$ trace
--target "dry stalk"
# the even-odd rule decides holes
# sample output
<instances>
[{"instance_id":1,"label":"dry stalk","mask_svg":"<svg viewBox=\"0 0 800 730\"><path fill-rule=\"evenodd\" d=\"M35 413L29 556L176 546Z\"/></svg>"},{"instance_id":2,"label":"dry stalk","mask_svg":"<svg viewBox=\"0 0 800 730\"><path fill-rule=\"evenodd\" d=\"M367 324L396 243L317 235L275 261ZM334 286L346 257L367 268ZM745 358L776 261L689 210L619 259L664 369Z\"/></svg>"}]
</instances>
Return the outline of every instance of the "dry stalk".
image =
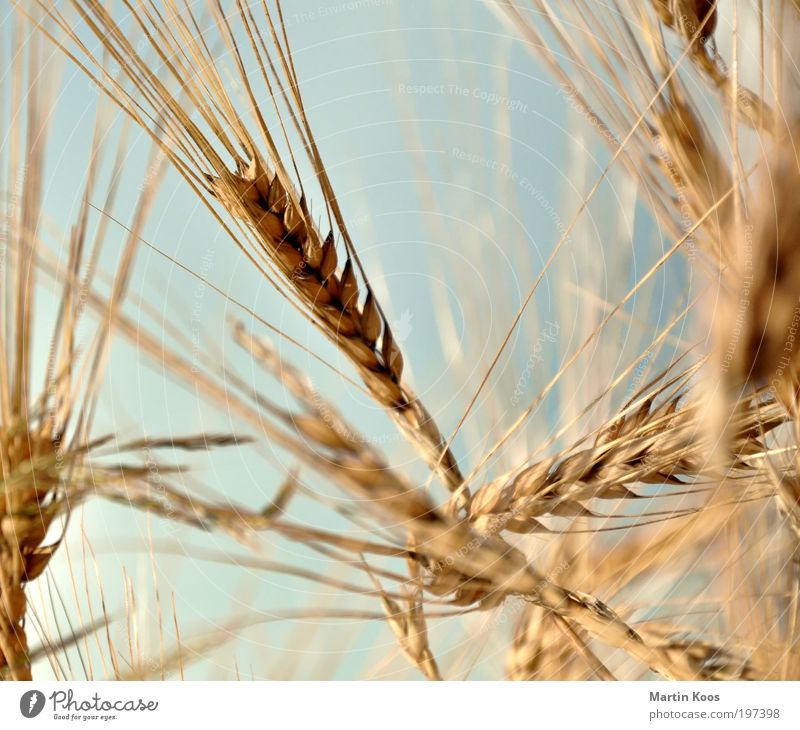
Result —
<instances>
[{"instance_id":1,"label":"dry stalk","mask_svg":"<svg viewBox=\"0 0 800 730\"><path fill-rule=\"evenodd\" d=\"M493 607L514 594L569 620L608 645L624 651L666 677L692 678L663 652L646 644L622 619L595 597L563 588L536 572L522 553L496 535L475 533L466 523L438 510L426 494L392 469L346 423L339 433L330 427L304 427L292 437L268 425L264 415L250 413L249 418L288 449L295 442L293 452L320 473L329 475L341 486L365 499L387 525L413 536L414 551L371 545L322 532L293 526L272 514L251 513L235 506L214 505L181 494L161 480L157 490L148 482L149 474L127 474L124 480L105 474L102 494L204 529L221 529L251 545L255 530L274 530L294 540L324 540L341 548L394 555L405 554L420 564L419 577L426 591L438 595L452 595L451 604ZM283 422L298 422L296 415L284 413L262 398L255 399L268 417ZM416 623L412 632L407 625L402 636L419 641L422 624ZM239 409L228 391L220 393L230 408ZM414 648L415 656L423 660L418 642ZM282 368L290 381L293 377L291 369ZM421 613L414 613L416 622L421 620ZM173 355L173 370L179 363ZM309 440L314 442L314 448L308 449ZM146 337L140 343L147 349ZM276 364L271 356L265 361ZM207 378L200 373L194 378Z\"/></svg>"}]
</instances>

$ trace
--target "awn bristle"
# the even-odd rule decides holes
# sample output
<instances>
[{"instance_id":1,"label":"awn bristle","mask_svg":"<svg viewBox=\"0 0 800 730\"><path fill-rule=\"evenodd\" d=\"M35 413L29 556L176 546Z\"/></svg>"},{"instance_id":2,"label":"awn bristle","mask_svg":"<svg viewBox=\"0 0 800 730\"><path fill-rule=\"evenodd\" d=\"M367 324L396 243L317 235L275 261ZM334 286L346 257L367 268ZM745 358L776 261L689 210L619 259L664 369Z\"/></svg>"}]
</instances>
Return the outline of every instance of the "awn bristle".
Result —
<instances>
[{"instance_id":1,"label":"awn bristle","mask_svg":"<svg viewBox=\"0 0 800 730\"><path fill-rule=\"evenodd\" d=\"M135 98L102 68L102 62L80 47L98 73L93 78L121 108L152 134L151 124L164 131L165 138L154 135L173 164L219 219L213 200L219 201L240 228L238 233L223 223L231 238L270 282L310 316L312 321L355 365L373 397L382 405L431 469L435 470L449 490L458 494L457 507L465 507L468 497L458 464L432 416L403 380L403 355L362 267L308 123L285 34L266 4L261 7L273 47L270 51L250 9L239 4L229 17L214 8L222 39L230 51L247 98L246 111L264 144L259 144L225 86L204 39L197 37L198 20L190 8L169 17L173 27L167 32L155 3L147 2L131 10L131 17L149 40L152 53L160 59L167 74L182 92L175 96L157 76L105 9L98 4L72 0L75 8L144 99ZM329 233L324 233L313 220L300 181L292 179L288 168L298 169L287 135L287 116L300 138L294 145L303 150L311 164L325 204ZM275 107L279 129L290 148L289 155L279 152L279 135L269 129L253 95L256 78L264 84ZM230 26L236 20L259 67L249 74L242 65L241 52ZM71 40L78 39L64 19L39 3ZM188 101L212 132L208 137L185 109ZM344 258L337 251L337 233L344 245ZM266 145L266 156L259 152Z\"/></svg>"},{"instance_id":2,"label":"awn bristle","mask_svg":"<svg viewBox=\"0 0 800 730\"><path fill-rule=\"evenodd\" d=\"M94 457L107 456L112 435L92 436L92 427L108 355L107 347L113 323L124 301L141 232L161 177L159 173L141 188L128 237L119 256L109 295L100 296L94 289L94 279L107 228L102 221L93 237L89 233L90 198L99 191L100 164L104 154L102 141L108 130L102 110L98 111L84 178L80 181L78 211L68 233L57 233L60 249L56 254L43 242L48 220L43 206L44 174L49 131L48 120L55 109L45 101L52 96L53 73L45 69L41 46L34 35L22 44L23 28L15 22L13 36L27 52L16 54L3 85L13 101L8 129L10 142L0 214L6 237L0 286L0 463L3 479L0 507L0 679L31 680L31 662L45 650L30 648L26 631L27 585L44 573L64 536L45 544L48 531L86 499L114 484L152 472L152 468L99 465ZM46 288L40 283L44 274L59 297L53 321L43 386L38 395L33 389L34 365L31 354L41 326L33 315ZM118 453L166 446L195 450L230 445L232 437L203 435L186 439L142 440L118 447ZM81 347L76 334L91 308L96 315L90 344ZM52 653L80 639L81 632L48 640L46 653ZM113 166L119 168L127 145L123 133ZM106 200L112 204L116 185L109 183ZM136 343L139 333L128 333Z\"/></svg>"}]
</instances>

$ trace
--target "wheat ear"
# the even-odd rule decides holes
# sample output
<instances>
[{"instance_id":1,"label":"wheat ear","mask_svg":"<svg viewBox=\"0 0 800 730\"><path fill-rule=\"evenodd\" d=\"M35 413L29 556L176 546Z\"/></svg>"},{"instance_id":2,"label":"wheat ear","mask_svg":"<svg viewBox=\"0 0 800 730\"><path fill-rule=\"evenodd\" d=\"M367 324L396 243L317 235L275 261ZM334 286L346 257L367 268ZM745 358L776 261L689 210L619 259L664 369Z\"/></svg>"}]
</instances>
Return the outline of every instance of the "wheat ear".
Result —
<instances>
[{"instance_id":1,"label":"wheat ear","mask_svg":"<svg viewBox=\"0 0 800 730\"><path fill-rule=\"evenodd\" d=\"M39 5L76 45L83 61L47 33L115 102L161 144L167 156L255 266L279 290L310 315L311 322L340 349L356 367L373 397L387 410L403 434L453 493L464 482L458 464L430 413L403 380L403 356L361 264L308 123L285 32L280 4L276 13L262 6L267 34L259 28L252 9L237 0L236 10L225 16L214 6L218 30L234 61L246 100L247 112L263 143L259 144L230 95L204 37L197 35L198 20L190 9L170 14L170 28L153 2L127 6L132 20L140 27L170 79L180 88L183 99L178 99L154 73L107 11L98 3L72 0L74 7L138 92L135 96L104 69L102 60L92 55L63 17L40 1ZM292 181L288 170L296 165L293 148L301 148L310 162L321 191L330 230L326 234L313 220L301 184ZM256 80L262 82L278 117L279 135L269 129L252 87ZM253 71L247 72L231 26L237 20L256 61ZM221 218L213 201L217 200L235 220L237 231ZM193 105L210 135L205 134L184 107ZM294 126L300 141L290 143L286 127ZM336 234L342 239L345 256L337 252ZM461 489L458 504L464 506L468 495ZM278 150L282 135L289 153ZM267 32L274 48L268 48Z\"/></svg>"},{"instance_id":2,"label":"wheat ear","mask_svg":"<svg viewBox=\"0 0 800 730\"><path fill-rule=\"evenodd\" d=\"M299 296L313 312L326 333L358 368L367 387L374 397L385 406L408 440L417 446L428 465L438 470L445 483L454 492L464 480L449 448L440 461L445 444L436 424L422 403L402 382L403 356L368 284L365 298L360 296L358 275L352 258L348 257L340 269L333 233L323 237L313 225L303 197L288 191L277 174L269 173L255 153L247 168L229 176L207 178L214 193L228 210L253 226L266 249Z\"/></svg>"}]
</instances>

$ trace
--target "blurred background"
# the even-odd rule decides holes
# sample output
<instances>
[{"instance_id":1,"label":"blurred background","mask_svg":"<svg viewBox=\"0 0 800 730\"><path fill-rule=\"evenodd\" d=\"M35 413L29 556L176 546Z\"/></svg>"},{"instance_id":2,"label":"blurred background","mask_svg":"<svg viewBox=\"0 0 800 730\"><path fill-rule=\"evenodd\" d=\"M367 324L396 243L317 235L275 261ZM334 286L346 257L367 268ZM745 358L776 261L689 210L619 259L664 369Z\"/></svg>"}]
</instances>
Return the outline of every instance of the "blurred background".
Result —
<instances>
[{"instance_id":1,"label":"blurred background","mask_svg":"<svg viewBox=\"0 0 800 730\"><path fill-rule=\"evenodd\" d=\"M456 427L539 272L610 159L608 147L565 90L503 23L489 1L294 0L284 3L285 19L307 112L356 246L406 357L406 377L447 436ZM69 634L107 614L122 665L160 676L165 657L174 664L168 675L202 679L415 679L384 622L359 618L284 618L293 609L377 609L374 601L265 568L265 561L296 566L337 577L342 567L305 547L266 533L254 555L218 533L203 532L97 499L74 512L63 548L31 591L33 644ZM530 404L617 302L672 244L638 201L637 182L615 165L573 229L453 444L465 472L469 472ZM230 371L278 401L286 397L232 340L233 323L240 321L257 335L268 335L252 311L353 377L352 367L253 268L176 172L168 166L142 237L170 257L144 246L136 259L128 311L167 348L179 346ZM675 328L660 348L650 349L653 338L691 299L697 283L684 258L673 257L619 312L536 407L526 425L476 475L477 484L525 462L551 437L558 436L539 459L596 427L688 344L706 336L702 325ZM47 49L52 101L45 207L50 223L45 238L57 258L79 207L98 105L109 120L103 174L109 183L119 173L119 191L110 208L102 198L92 202L124 225L130 223L138 198L160 164L147 137L55 50ZM95 431L122 441L209 432L256 436L130 341L114 339ZM293 462L264 438L241 448L164 456L191 468L176 478L191 493L257 509L271 501ZM492 612L430 621L430 641L449 677L501 677L514 606ZM282 357L299 368L395 466L425 485L428 472L380 408L302 350L272 335ZM110 671L97 634L34 668L37 678L103 676ZM364 537L366 532L306 497L291 505L295 520ZM1 0L3 54L6 60L32 42L30 25L17 19L9 0ZM37 362L45 363L58 292L42 290L37 315ZM109 220L101 270L113 273L127 231ZM304 489L343 505L351 499L314 473L299 472ZM223 46L217 61L232 94L242 93ZM636 369L580 418L576 417L634 361ZM65 3L57 3L77 26L82 22ZM90 224L95 230L105 216L93 209ZM9 160L8 135L3 132L3 165ZM173 654L180 630L180 671ZM530 537L525 547L535 553L538 538Z\"/></svg>"}]
</instances>

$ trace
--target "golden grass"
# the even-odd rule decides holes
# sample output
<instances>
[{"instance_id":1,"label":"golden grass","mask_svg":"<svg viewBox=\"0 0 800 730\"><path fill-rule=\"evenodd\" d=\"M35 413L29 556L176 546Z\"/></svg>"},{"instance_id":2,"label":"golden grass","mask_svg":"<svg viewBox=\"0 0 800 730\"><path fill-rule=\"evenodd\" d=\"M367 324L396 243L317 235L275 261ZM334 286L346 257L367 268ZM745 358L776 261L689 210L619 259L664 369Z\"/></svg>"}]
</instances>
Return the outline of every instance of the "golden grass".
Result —
<instances>
[{"instance_id":1,"label":"golden grass","mask_svg":"<svg viewBox=\"0 0 800 730\"><path fill-rule=\"evenodd\" d=\"M32 290L24 279L34 267L34 244L27 237L38 216L36 147L26 173L12 281L5 304L15 324L4 336L2 456L6 499L0 555L0 586L5 618L0 628L0 650L11 675L27 679L24 583L44 570L50 553L40 545L63 495L97 494L205 530L221 530L257 553L260 532L282 537L336 561L355 577L341 578L303 567L249 558L234 563L287 574L375 602L409 665L431 681L456 675L434 651L432 618L503 615L518 604L505 662L508 679L618 679L657 674L668 679L797 679L800 675L798 644L798 368L795 334L800 288L796 282L796 102L790 64L782 54L777 27L800 27L795 5L756 3L761 47L758 89L742 85L737 11L723 14L717 3L677 0L613 4L498 0L497 13L547 65L557 83L609 146L612 156L551 249L448 439L406 382L404 357L359 257L306 114L280 3L210 5L208 19L171 3L123 3L150 54L147 61L103 4L71 0L84 29L103 49L97 56L67 17L43 2L38 26L155 142L249 263L348 358L372 399L385 410L451 494L442 501L398 467L264 338L238 322L231 329L245 357L279 383L287 402L278 403L208 358L196 369L178 346L167 353L119 307L142 227L136 217L109 302L85 291L80 298L107 315L109 326L167 364L173 376L195 386L205 400L227 410L251 439L279 448L298 464L266 507L233 506L225 497L199 499L168 480L155 492L147 469L101 467L88 478L85 462L105 442L88 439L94 393L83 407L71 384L75 297L84 255L81 236L70 238L70 263L57 335L60 346L52 417L47 398L34 406L27 385ZM623 167L667 241L664 252L578 345L507 429L490 434L467 474L451 446L496 370L546 275L614 167ZM509 462L508 445L539 411L539 406L628 304L680 253L702 285L679 315L651 339L654 353L687 318L711 327L711 336L682 351L602 423L590 428L588 417L638 365L633 362L533 453ZM705 591L716 603L709 619L695 618L693 597L668 614L684 572L736 588L721 597L717 584ZM298 499L311 499L362 529L359 536L309 525L291 515ZM233 63L242 97L234 97L200 26L207 22ZM68 413L79 412L66 476L53 470ZM304 486L301 471L339 487L351 500L343 504ZM160 646L160 672L184 671L185 636L171 653ZM229 436L168 441L186 449L231 444ZM104 330L89 368L94 380L102 372ZM322 608L318 616L372 616L368 611ZM586 420L580 439L556 449L560 437ZM152 674L134 660L127 674L115 666L114 677ZM123 449L159 448L166 440L128 442ZM309 166L315 193L306 193L299 169ZM199 653L223 640L215 634L198 640ZM504 476L484 476L494 461L504 464ZM311 215L311 200L324 207L323 224ZM230 630L259 622L251 617L232 620ZM121 65L122 79L108 72L107 57ZM473 664L484 649L476 639Z\"/></svg>"},{"instance_id":2,"label":"golden grass","mask_svg":"<svg viewBox=\"0 0 800 730\"><path fill-rule=\"evenodd\" d=\"M109 454L113 434L93 435L97 401L108 357L108 343L114 329L113 323L125 300L140 235L161 176L157 175L143 187L108 295L97 294L94 281L107 227L103 222L92 236L88 220L91 199L99 193L107 120L102 111L97 114L77 215L68 234L63 232L57 256L45 241L48 222L43 203L46 155L54 73L44 71L42 44L36 35L28 37L24 53L15 56L5 89L13 100L7 127L11 142L5 170L0 215L4 225L0 338L0 409L0 461L3 477L3 497L0 506L0 678L31 679L31 661L80 641L81 631L36 650L28 645L27 585L42 575L61 544L72 512L82 501L115 483L145 479L153 469L122 463L115 466L96 460ZM182 439L144 439L115 444L118 455L165 447L192 450L232 445L236 440L229 436L203 434ZM44 381L37 385L33 357L35 336L43 331L35 314L46 298L49 281L59 297L49 337ZM88 321L92 329L88 346L84 329L78 339L79 327ZM26 38L23 24L16 21L14 38ZM105 197L112 205L116 188L112 180ZM116 152L115 167L119 167L125 142ZM98 623L86 631L96 631L103 625Z\"/></svg>"}]
</instances>

